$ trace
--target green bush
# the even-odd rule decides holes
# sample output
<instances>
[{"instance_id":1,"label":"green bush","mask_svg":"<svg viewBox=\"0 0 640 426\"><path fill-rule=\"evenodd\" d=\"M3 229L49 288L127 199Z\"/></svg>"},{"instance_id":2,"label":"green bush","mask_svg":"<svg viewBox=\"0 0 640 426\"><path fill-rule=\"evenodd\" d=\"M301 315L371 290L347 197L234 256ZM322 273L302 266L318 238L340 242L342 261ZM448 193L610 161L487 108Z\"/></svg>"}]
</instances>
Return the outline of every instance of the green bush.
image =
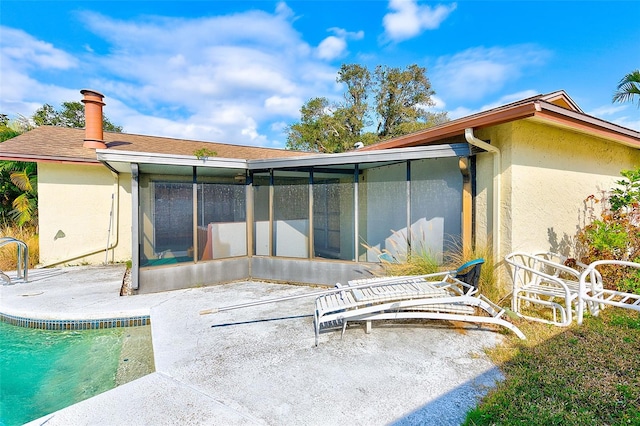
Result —
<instances>
[{"instance_id":1,"label":"green bush","mask_svg":"<svg viewBox=\"0 0 640 426\"><path fill-rule=\"evenodd\" d=\"M580 260L584 263L588 264L598 260L640 261L640 168L633 170L624 170L620 173L624 178L616 182L619 187L613 188L599 199L592 195L586 198L602 205L603 209L598 219L594 218L591 223L578 232L577 238L578 250L582 255ZM605 287L610 289L628 292L640 293L640 273L638 269L622 267L615 265L603 265L599 270L602 275Z\"/></svg>"}]
</instances>

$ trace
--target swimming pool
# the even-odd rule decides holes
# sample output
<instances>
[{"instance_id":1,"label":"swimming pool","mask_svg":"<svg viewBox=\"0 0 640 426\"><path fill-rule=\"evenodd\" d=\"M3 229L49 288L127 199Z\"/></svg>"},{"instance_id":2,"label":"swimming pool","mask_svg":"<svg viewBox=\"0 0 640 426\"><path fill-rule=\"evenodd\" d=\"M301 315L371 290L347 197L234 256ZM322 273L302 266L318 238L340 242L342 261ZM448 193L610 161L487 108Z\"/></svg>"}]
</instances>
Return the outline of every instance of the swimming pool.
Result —
<instances>
[{"instance_id":1,"label":"swimming pool","mask_svg":"<svg viewBox=\"0 0 640 426\"><path fill-rule=\"evenodd\" d=\"M150 326L76 331L50 331L20 327L0 322L0 426L19 425L96 395L153 371L153 359L151 351Z\"/></svg>"}]
</instances>

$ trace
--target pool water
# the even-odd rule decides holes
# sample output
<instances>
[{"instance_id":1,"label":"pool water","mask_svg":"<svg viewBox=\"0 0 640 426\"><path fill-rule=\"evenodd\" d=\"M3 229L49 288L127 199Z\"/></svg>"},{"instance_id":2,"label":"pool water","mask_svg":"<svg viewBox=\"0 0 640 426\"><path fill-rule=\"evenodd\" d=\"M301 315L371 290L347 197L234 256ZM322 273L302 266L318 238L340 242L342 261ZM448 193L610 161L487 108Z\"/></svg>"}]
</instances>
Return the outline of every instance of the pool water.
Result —
<instances>
[{"instance_id":1,"label":"pool water","mask_svg":"<svg viewBox=\"0 0 640 426\"><path fill-rule=\"evenodd\" d=\"M126 328L114 328L102 330L62 331L49 331L19 327L0 322L0 426L20 425L111 389L117 385L117 379L123 343L132 329Z\"/></svg>"}]
</instances>

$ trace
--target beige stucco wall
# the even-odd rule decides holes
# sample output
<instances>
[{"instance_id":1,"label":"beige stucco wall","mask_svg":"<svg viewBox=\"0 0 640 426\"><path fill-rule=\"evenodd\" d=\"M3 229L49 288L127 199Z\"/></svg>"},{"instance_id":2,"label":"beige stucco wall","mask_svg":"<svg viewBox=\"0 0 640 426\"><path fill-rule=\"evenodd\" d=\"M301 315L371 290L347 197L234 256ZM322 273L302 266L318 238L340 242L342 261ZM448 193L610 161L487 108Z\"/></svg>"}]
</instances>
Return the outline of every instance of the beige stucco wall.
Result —
<instances>
[{"instance_id":1,"label":"beige stucco wall","mask_svg":"<svg viewBox=\"0 0 640 426\"><path fill-rule=\"evenodd\" d=\"M513 251L553 250L568 255L573 255L575 234L588 220L585 199L590 195L612 188L621 177L619 171L640 166L640 151L616 143L531 120L523 120L476 131L476 136L501 149L501 231L500 258ZM489 241L492 231L492 154L484 153L477 156L476 234L479 243Z\"/></svg>"},{"instance_id":2,"label":"beige stucco wall","mask_svg":"<svg viewBox=\"0 0 640 426\"><path fill-rule=\"evenodd\" d=\"M41 265L62 264L98 264L107 262L122 262L131 259L131 174L122 174L117 176L101 165L80 165L57 163L38 163L39 227L40 259ZM108 227L113 219L110 234ZM107 243L110 248L107 254ZM113 206L113 216L110 214Z\"/></svg>"}]
</instances>

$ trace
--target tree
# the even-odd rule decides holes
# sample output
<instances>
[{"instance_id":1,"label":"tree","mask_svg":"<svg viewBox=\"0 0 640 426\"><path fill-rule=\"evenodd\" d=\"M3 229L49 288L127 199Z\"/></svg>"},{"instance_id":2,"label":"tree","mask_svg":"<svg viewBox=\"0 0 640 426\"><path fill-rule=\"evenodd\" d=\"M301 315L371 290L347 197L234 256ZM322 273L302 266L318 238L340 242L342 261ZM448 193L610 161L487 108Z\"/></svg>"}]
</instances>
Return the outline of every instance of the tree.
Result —
<instances>
[{"instance_id":1,"label":"tree","mask_svg":"<svg viewBox=\"0 0 640 426\"><path fill-rule=\"evenodd\" d=\"M376 76L379 86L376 96L376 112L380 118L377 130L381 139L396 137L438 124L443 121L438 115L427 111L427 108L436 105L430 97L436 93L431 89L431 85L426 75L426 69L413 64L405 70L380 66L376 68Z\"/></svg>"},{"instance_id":2,"label":"tree","mask_svg":"<svg viewBox=\"0 0 640 426\"><path fill-rule=\"evenodd\" d=\"M448 120L446 113L435 114L427 111L428 107L434 104L431 97L434 93L426 76L426 69L411 64L406 70L379 66L373 74L365 67L355 64L342 64L335 81L342 84L346 87L342 102L331 103L327 98L312 98L301 109L301 121L288 127L287 148L291 149L330 153L343 152L352 149L356 143L361 142L366 145L388 138L410 133ZM367 131L376 123L375 131ZM372 97L376 100L373 104L369 101Z\"/></svg>"},{"instance_id":3,"label":"tree","mask_svg":"<svg viewBox=\"0 0 640 426\"><path fill-rule=\"evenodd\" d=\"M45 104L37 110L32 117L34 123L38 126L46 125L76 128L85 128L85 106L80 102L63 102L61 110L56 110L49 104ZM122 132L123 128L115 125L105 116L103 116L103 130L113 132Z\"/></svg>"},{"instance_id":4,"label":"tree","mask_svg":"<svg viewBox=\"0 0 640 426\"><path fill-rule=\"evenodd\" d=\"M11 161L0 161L0 221L3 222L10 218L20 226L32 220L36 212L35 190L36 186L36 164L34 163ZM0 114L0 142L10 139L24 132L20 131L20 124L10 120L6 114Z\"/></svg>"},{"instance_id":5,"label":"tree","mask_svg":"<svg viewBox=\"0 0 640 426\"><path fill-rule=\"evenodd\" d=\"M343 118L347 132L352 139L356 139L361 135L364 128L371 123L368 117L367 99L372 87L371 74L368 69L357 64L349 65L343 64L340 69L336 81L339 83L344 83L346 87L346 91L344 94L344 104L340 107L344 112Z\"/></svg>"},{"instance_id":6,"label":"tree","mask_svg":"<svg viewBox=\"0 0 640 426\"><path fill-rule=\"evenodd\" d=\"M637 96L638 108L640 108L640 70L634 70L621 79L613 96L613 102L632 102Z\"/></svg>"},{"instance_id":7,"label":"tree","mask_svg":"<svg viewBox=\"0 0 640 426\"><path fill-rule=\"evenodd\" d=\"M0 142L10 139L23 133L11 126L10 125L10 120L6 114L0 114Z\"/></svg>"}]
</instances>

